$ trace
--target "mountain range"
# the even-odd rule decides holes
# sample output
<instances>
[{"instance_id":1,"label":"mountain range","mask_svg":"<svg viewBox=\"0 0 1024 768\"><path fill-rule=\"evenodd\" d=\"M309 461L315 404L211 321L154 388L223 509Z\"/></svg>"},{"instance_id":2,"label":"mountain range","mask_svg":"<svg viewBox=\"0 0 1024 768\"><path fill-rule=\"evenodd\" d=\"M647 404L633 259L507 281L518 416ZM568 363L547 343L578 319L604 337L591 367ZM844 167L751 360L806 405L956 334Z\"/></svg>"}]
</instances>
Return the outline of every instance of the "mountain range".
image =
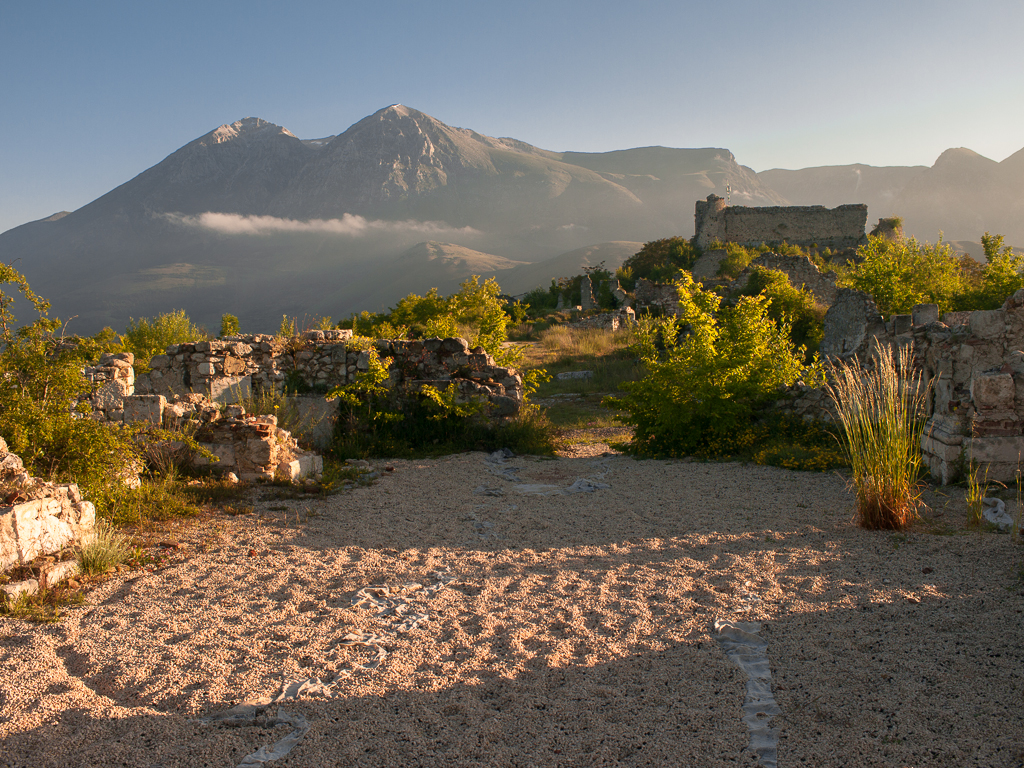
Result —
<instances>
[{"instance_id":1,"label":"mountain range","mask_svg":"<svg viewBox=\"0 0 1024 768\"><path fill-rule=\"evenodd\" d=\"M948 239L977 241L984 231L1001 232L1009 242L1024 243L1024 149L999 164L963 148L946 151L933 166L877 168L861 165L756 172L739 164L729 150L650 147L601 153L553 152L510 138L494 138L443 123L415 109L392 104L334 136L303 141L282 127L255 117L222 126L193 141L129 181L74 212L65 212L0 233L0 261L17 264L37 293L49 299L59 317L77 316L69 330L88 334L107 324L120 331L129 320L183 307L195 321L216 327L222 312L238 315L245 330L274 331L282 314L343 316L363 309L380 310L410 292L451 291L468 275L497 276L505 292L518 294L603 261L613 269L648 240L693 233L693 202L715 192L740 205L868 203L870 218L901 214L907 232L933 241L941 228Z\"/></svg>"}]
</instances>

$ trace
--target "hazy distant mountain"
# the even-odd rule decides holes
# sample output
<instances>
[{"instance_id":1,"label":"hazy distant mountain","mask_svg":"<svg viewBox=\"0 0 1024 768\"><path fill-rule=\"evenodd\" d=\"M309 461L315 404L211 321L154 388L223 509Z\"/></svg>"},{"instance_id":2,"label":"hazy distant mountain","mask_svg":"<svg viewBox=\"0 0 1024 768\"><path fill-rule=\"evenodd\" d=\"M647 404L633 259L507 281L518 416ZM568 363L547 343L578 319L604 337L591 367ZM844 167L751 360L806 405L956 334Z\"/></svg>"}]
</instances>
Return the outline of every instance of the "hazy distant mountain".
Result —
<instances>
[{"instance_id":1,"label":"hazy distant mountain","mask_svg":"<svg viewBox=\"0 0 1024 768\"><path fill-rule=\"evenodd\" d=\"M935 242L941 229L946 240L978 241L986 231L1005 235L1008 243L1024 244L1024 149L998 163L965 148L945 150L932 167L876 167L861 165L815 167L794 171L774 169L757 174L759 180L782 195L790 204L834 206L846 202L865 202L869 209L869 227L880 217L901 216L904 220L904 232L924 240Z\"/></svg>"},{"instance_id":2,"label":"hazy distant mountain","mask_svg":"<svg viewBox=\"0 0 1024 768\"><path fill-rule=\"evenodd\" d=\"M588 258L614 267L649 239L692 234L694 202L714 192L742 205L869 203L869 217L903 214L908 232L932 239L940 226L950 239L977 241L985 230L1007 234L1007 241L1024 243L1024 151L998 164L962 149L946 152L932 168L876 168L856 166L756 173L738 164L729 150L650 147L602 153L552 152L509 138L494 138L448 125L408 107L394 105L365 118L338 135L303 141L281 127L255 117L220 127L180 148L161 162L79 210L28 223L0 235L0 260L18 265L38 293L51 300L56 316L79 316L70 330L89 333L107 324L122 330L129 319L183 307L197 321L215 328L223 311L238 315L245 330L274 330L283 315L326 314L338 317L363 309L380 310L412 291L422 294L434 286L452 291L469 274L498 275L506 292L517 294L579 271Z\"/></svg>"},{"instance_id":3,"label":"hazy distant mountain","mask_svg":"<svg viewBox=\"0 0 1024 768\"><path fill-rule=\"evenodd\" d=\"M910 166L876 167L859 164L854 165L814 167L800 170L771 169L757 174L759 181L779 193L790 205L821 205L832 207L852 202L867 203L872 225L878 218L896 215L891 206L910 181L928 170L927 166Z\"/></svg>"}]
</instances>

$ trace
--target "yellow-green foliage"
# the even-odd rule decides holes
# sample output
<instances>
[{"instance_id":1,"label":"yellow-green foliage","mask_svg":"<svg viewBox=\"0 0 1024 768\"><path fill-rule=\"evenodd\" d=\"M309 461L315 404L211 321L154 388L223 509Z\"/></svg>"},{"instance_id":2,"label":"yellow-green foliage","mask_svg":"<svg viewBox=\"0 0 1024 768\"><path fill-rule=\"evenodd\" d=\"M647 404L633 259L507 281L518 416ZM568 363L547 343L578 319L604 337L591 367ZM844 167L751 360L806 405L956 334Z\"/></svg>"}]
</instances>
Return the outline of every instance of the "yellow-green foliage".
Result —
<instances>
[{"instance_id":1,"label":"yellow-green foliage","mask_svg":"<svg viewBox=\"0 0 1024 768\"><path fill-rule=\"evenodd\" d=\"M23 276L7 265L0 264L0 285L12 286L36 311L37 319L15 331L16 321L11 311L15 295L0 289L0 433L12 451L20 455L31 473L47 479L78 482L103 512L102 489L122 485L121 479L141 464L139 448L129 428L102 424L73 412L78 397L88 391L90 385L82 375L83 360L80 351L62 348L55 333L62 325L47 315L49 304L32 293Z\"/></svg>"},{"instance_id":2,"label":"yellow-green foliage","mask_svg":"<svg viewBox=\"0 0 1024 768\"><path fill-rule=\"evenodd\" d=\"M940 313L958 308L958 299L967 293L969 286L959 259L949 245L940 241L936 244L920 243L913 237L896 239L869 236L867 244L858 249L859 262L847 267L838 268L838 284L870 293L884 315L910 313L915 304L934 303L939 305Z\"/></svg>"},{"instance_id":3,"label":"yellow-green foliage","mask_svg":"<svg viewBox=\"0 0 1024 768\"><path fill-rule=\"evenodd\" d=\"M1017 291L1024 287L1024 255L1015 254L1012 248L1004 245L1002 235L990 235L987 231L981 238L987 261L981 272L980 280L962 308L977 309L995 309L1001 307L1007 298Z\"/></svg>"},{"instance_id":4,"label":"yellow-green foliage","mask_svg":"<svg viewBox=\"0 0 1024 768\"><path fill-rule=\"evenodd\" d=\"M130 319L128 326L121 339L125 350L134 353L136 372L143 372L148 369L148 362L154 355L162 354L169 345L208 339L208 335L205 330L192 324L184 310L176 310L151 318Z\"/></svg>"},{"instance_id":5,"label":"yellow-green foliage","mask_svg":"<svg viewBox=\"0 0 1024 768\"><path fill-rule=\"evenodd\" d=\"M850 364L839 364L831 369L832 381L826 389L836 406L856 489L859 524L870 529L903 529L915 518L919 498L918 481L921 471L920 439L924 421L924 404L928 389L919 372L913 370L909 347L902 347L895 355L891 348L874 355L871 369L865 370L856 360Z\"/></svg>"},{"instance_id":6,"label":"yellow-green foliage","mask_svg":"<svg viewBox=\"0 0 1024 768\"><path fill-rule=\"evenodd\" d=\"M234 336L240 334L240 324L237 317L228 313L222 314L221 322L220 337Z\"/></svg>"},{"instance_id":7,"label":"yellow-green foliage","mask_svg":"<svg viewBox=\"0 0 1024 768\"><path fill-rule=\"evenodd\" d=\"M949 245L940 241L934 245L919 242L911 237L892 239L869 236L868 243L858 250L859 262L837 269L838 284L871 293L882 314L908 314L917 303L938 303L940 311L994 309L1000 307L1009 296L1024 286L1024 256L1016 255L1011 248L1003 245L1003 236L986 234L981 238L987 261L984 265L979 265L970 257L957 255Z\"/></svg>"},{"instance_id":8,"label":"yellow-green foliage","mask_svg":"<svg viewBox=\"0 0 1024 768\"><path fill-rule=\"evenodd\" d=\"M351 325L359 334L376 338L404 338L409 335L423 338L438 337L442 338L465 336L472 347L481 346L501 366L518 367L523 359L519 348L504 346L507 341L510 318L497 281L493 277L481 282L477 275L462 282L459 292L445 297L434 287L424 296L411 294L402 299L390 312L377 314L364 312L341 325Z\"/></svg>"},{"instance_id":9,"label":"yellow-green foliage","mask_svg":"<svg viewBox=\"0 0 1024 768\"><path fill-rule=\"evenodd\" d=\"M721 307L721 299L700 287L684 272L677 284L680 301L680 316L640 321L634 350L647 371L643 380L621 384L627 394L609 401L611 405L629 413L625 420L635 426L634 449L648 455L717 455L737 452L736 437L754 421L755 409L772 397L779 387L793 383L804 373L803 350L793 347L786 322L772 322L765 297L741 297L735 306Z\"/></svg>"},{"instance_id":10,"label":"yellow-green foliage","mask_svg":"<svg viewBox=\"0 0 1024 768\"><path fill-rule=\"evenodd\" d=\"M691 270L701 252L686 239L681 237L673 237L644 243L642 249L626 260L616 274L627 289L633 289L636 279L645 278L654 282L668 282L675 279L680 270Z\"/></svg>"},{"instance_id":11,"label":"yellow-green foliage","mask_svg":"<svg viewBox=\"0 0 1024 768\"><path fill-rule=\"evenodd\" d=\"M743 294L752 296L763 295L769 300L768 315L777 322L788 322L793 345L805 347L809 356L816 352L823 336L823 324L826 308L818 303L813 294L805 289L793 287L784 271L755 266Z\"/></svg>"}]
</instances>

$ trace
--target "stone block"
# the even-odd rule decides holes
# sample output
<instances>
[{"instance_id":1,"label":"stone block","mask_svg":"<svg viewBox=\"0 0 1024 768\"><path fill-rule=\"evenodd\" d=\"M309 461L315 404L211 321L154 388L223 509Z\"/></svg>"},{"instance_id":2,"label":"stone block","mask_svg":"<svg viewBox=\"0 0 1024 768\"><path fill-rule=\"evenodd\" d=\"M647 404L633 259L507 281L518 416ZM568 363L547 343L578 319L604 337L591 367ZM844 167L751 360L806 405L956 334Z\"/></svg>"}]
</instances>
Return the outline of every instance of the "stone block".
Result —
<instances>
[{"instance_id":1,"label":"stone block","mask_svg":"<svg viewBox=\"0 0 1024 768\"><path fill-rule=\"evenodd\" d=\"M913 307L911 316L913 326L922 326L939 321L939 308L937 304L920 304Z\"/></svg>"},{"instance_id":2,"label":"stone block","mask_svg":"<svg viewBox=\"0 0 1024 768\"><path fill-rule=\"evenodd\" d=\"M913 329L913 324L912 315L898 315L893 315L893 333L896 335L903 335L911 333Z\"/></svg>"},{"instance_id":3,"label":"stone block","mask_svg":"<svg viewBox=\"0 0 1024 768\"><path fill-rule=\"evenodd\" d=\"M971 312L969 326L972 335L982 339L995 339L1004 335L1006 324L1006 316L1002 309Z\"/></svg>"},{"instance_id":4,"label":"stone block","mask_svg":"<svg viewBox=\"0 0 1024 768\"><path fill-rule=\"evenodd\" d=\"M934 438L927 435L922 435L921 447L923 452L938 457L947 462L955 462L960 456L962 452L962 445L948 445Z\"/></svg>"},{"instance_id":5,"label":"stone block","mask_svg":"<svg viewBox=\"0 0 1024 768\"><path fill-rule=\"evenodd\" d=\"M975 376L971 382L971 396L975 406L978 410L1013 411L1014 407L1015 387L1012 375L1004 373Z\"/></svg>"},{"instance_id":6,"label":"stone block","mask_svg":"<svg viewBox=\"0 0 1024 768\"><path fill-rule=\"evenodd\" d=\"M7 453L0 461L0 478L4 479L16 476L24 471L23 463L20 457L12 453Z\"/></svg>"},{"instance_id":7,"label":"stone block","mask_svg":"<svg viewBox=\"0 0 1024 768\"><path fill-rule=\"evenodd\" d=\"M581 371L569 371L556 374L556 380L588 380L593 378L593 371L587 370Z\"/></svg>"},{"instance_id":8,"label":"stone block","mask_svg":"<svg viewBox=\"0 0 1024 768\"><path fill-rule=\"evenodd\" d=\"M95 407L104 410L121 410L124 397L131 396L134 392L134 380L120 378L109 381L94 392L90 398Z\"/></svg>"},{"instance_id":9,"label":"stone block","mask_svg":"<svg viewBox=\"0 0 1024 768\"><path fill-rule=\"evenodd\" d=\"M123 400L124 422L129 423L146 422L158 426L162 424L164 410L167 404L166 398L162 395L136 395L128 397Z\"/></svg>"},{"instance_id":10,"label":"stone block","mask_svg":"<svg viewBox=\"0 0 1024 768\"><path fill-rule=\"evenodd\" d=\"M245 361L238 357L226 357L223 362L222 367L223 373L227 376L233 376L245 373L246 366Z\"/></svg>"},{"instance_id":11,"label":"stone block","mask_svg":"<svg viewBox=\"0 0 1024 768\"><path fill-rule=\"evenodd\" d=\"M723 249L706 250L697 260L693 265L692 274L695 281L702 281L715 279L718 275L719 270L722 262L727 256L727 251Z\"/></svg>"},{"instance_id":12,"label":"stone block","mask_svg":"<svg viewBox=\"0 0 1024 768\"><path fill-rule=\"evenodd\" d=\"M35 594L39 588L39 583L35 578L4 585L0 585L0 590L12 601L16 601L22 593L29 595Z\"/></svg>"},{"instance_id":13,"label":"stone block","mask_svg":"<svg viewBox=\"0 0 1024 768\"><path fill-rule=\"evenodd\" d=\"M199 445L217 457L218 461L214 462L201 455L196 455L193 460L193 464L197 466L214 466L219 470L227 471L237 466L237 459L235 449L233 445L229 443L214 443L200 442Z\"/></svg>"},{"instance_id":14,"label":"stone block","mask_svg":"<svg viewBox=\"0 0 1024 768\"><path fill-rule=\"evenodd\" d=\"M218 377L210 381L210 399L215 402L227 404L239 403L251 397L252 389L251 375L231 376Z\"/></svg>"},{"instance_id":15,"label":"stone block","mask_svg":"<svg viewBox=\"0 0 1024 768\"><path fill-rule=\"evenodd\" d=\"M80 569L76 560L66 560L54 564L44 570L40 583L44 588L51 588L55 585L75 576L79 573Z\"/></svg>"}]
</instances>

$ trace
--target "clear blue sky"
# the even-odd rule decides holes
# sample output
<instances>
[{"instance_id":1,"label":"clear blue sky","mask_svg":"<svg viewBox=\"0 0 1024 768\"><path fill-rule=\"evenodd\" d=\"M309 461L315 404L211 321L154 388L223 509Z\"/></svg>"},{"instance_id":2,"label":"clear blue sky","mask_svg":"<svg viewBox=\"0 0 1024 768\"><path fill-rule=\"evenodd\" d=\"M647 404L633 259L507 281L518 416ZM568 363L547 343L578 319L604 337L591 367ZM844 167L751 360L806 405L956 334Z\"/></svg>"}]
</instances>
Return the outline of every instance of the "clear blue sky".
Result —
<instances>
[{"instance_id":1,"label":"clear blue sky","mask_svg":"<svg viewBox=\"0 0 1024 768\"><path fill-rule=\"evenodd\" d=\"M254 115L281 124L303 139L338 133L368 114L397 101L449 123L491 135L511 136L550 150L601 151L639 146L726 147L754 170L859 162L875 165L931 164L945 148L965 146L998 161L1024 146L1024 4L1019 0L846 0L768 0L505 2L288 2L149 2L0 0L0 231L63 209L74 210L158 162L177 148L221 124Z\"/></svg>"}]
</instances>

